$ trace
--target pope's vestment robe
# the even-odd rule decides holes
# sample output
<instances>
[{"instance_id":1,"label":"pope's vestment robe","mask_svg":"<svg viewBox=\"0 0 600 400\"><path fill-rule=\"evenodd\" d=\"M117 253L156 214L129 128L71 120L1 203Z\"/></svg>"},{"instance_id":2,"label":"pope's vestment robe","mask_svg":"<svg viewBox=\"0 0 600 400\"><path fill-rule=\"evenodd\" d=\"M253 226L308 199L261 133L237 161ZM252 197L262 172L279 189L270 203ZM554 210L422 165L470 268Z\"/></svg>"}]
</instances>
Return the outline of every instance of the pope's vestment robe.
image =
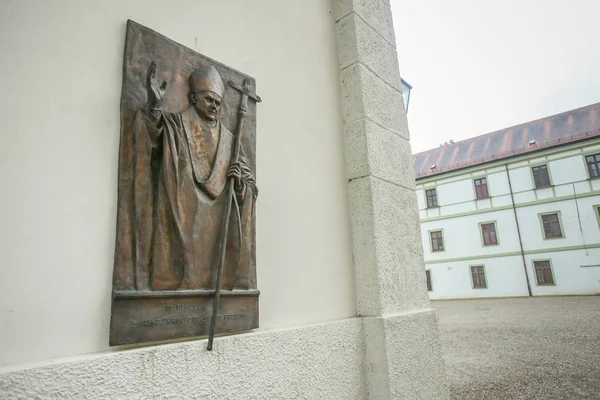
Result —
<instances>
[{"instance_id":1,"label":"pope's vestment robe","mask_svg":"<svg viewBox=\"0 0 600 400\"><path fill-rule=\"evenodd\" d=\"M133 125L135 153L134 168L134 237L135 281L137 290L148 288L152 290L215 289L221 234L227 201L227 171L231 161L234 135L217 120L213 127L204 122L192 106L186 112L174 114L162 112L158 118L151 116L147 110L138 110ZM253 285L250 274L250 264L253 260L251 236L256 188L242 180L242 184L237 188L229 224L226 256L221 287L226 290L237 289L247 289ZM246 164L242 148L239 161Z\"/></svg>"}]
</instances>

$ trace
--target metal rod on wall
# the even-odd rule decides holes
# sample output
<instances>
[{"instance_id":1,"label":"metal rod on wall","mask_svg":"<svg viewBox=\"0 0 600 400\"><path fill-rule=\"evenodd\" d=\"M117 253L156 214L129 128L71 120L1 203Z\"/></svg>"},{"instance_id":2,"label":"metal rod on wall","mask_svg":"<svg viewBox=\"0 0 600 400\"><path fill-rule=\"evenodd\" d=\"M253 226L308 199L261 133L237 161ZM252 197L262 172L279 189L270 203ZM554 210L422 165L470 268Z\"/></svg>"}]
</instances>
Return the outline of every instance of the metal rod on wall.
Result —
<instances>
[{"instance_id":1,"label":"metal rod on wall","mask_svg":"<svg viewBox=\"0 0 600 400\"><path fill-rule=\"evenodd\" d=\"M532 293L531 286L528 274L527 266L521 235L520 229L516 207L512 187L511 180L508 168L508 164L505 164L511 198L512 206L514 214L521 253L523 265L524 270L526 279L527 287L529 296L532 297Z\"/></svg>"}]
</instances>

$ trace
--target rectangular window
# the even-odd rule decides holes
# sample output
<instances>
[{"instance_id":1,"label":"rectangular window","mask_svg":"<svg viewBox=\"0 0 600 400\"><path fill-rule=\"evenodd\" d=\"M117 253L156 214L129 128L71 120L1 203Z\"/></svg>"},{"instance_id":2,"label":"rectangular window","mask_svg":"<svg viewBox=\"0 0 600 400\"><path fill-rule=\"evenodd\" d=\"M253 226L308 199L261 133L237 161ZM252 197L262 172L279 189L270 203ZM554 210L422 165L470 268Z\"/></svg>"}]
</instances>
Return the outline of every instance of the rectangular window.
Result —
<instances>
[{"instance_id":1,"label":"rectangular window","mask_svg":"<svg viewBox=\"0 0 600 400\"><path fill-rule=\"evenodd\" d=\"M435 252L444 251L444 245L443 240L442 231L433 231L429 233L431 234L430 235L432 252Z\"/></svg>"},{"instance_id":2,"label":"rectangular window","mask_svg":"<svg viewBox=\"0 0 600 400\"><path fill-rule=\"evenodd\" d=\"M557 213L547 214L541 216L545 238L562 238L563 236L560 224L559 217Z\"/></svg>"},{"instance_id":3,"label":"rectangular window","mask_svg":"<svg viewBox=\"0 0 600 400\"><path fill-rule=\"evenodd\" d=\"M481 179L476 179L474 180L476 195L477 199L484 199L489 197L489 194L487 184L487 179L485 178L479 178Z\"/></svg>"},{"instance_id":4,"label":"rectangular window","mask_svg":"<svg viewBox=\"0 0 600 400\"><path fill-rule=\"evenodd\" d=\"M481 229L483 240L483 242L484 246L493 245L497 245L498 243L496 231L496 227L495 223L491 222L493 223L487 223L481 224Z\"/></svg>"},{"instance_id":5,"label":"rectangular window","mask_svg":"<svg viewBox=\"0 0 600 400\"><path fill-rule=\"evenodd\" d=\"M533 167L532 170L534 179L535 187L538 188L542 188L551 186L548 170L546 164L541 166Z\"/></svg>"},{"instance_id":6,"label":"rectangular window","mask_svg":"<svg viewBox=\"0 0 600 400\"><path fill-rule=\"evenodd\" d=\"M431 270L426 270L426 274L427 290L432 292Z\"/></svg>"},{"instance_id":7,"label":"rectangular window","mask_svg":"<svg viewBox=\"0 0 600 400\"><path fill-rule=\"evenodd\" d=\"M485 275L484 267L482 266L471 266L471 270L472 278L473 288L487 288L487 285Z\"/></svg>"},{"instance_id":8,"label":"rectangular window","mask_svg":"<svg viewBox=\"0 0 600 400\"><path fill-rule=\"evenodd\" d=\"M534 266L536 275L537 285L554 285L554 280L552 271L549 260L545 260L541 261L534 261Z\"/></svg>"},{"instance_id":9,"label":"rectangular window","mask_svg":"<svg viewBox=\"0 0 600 400\"><path fill-rule=\"evenodd\" d=\"M438 203L437 198L436 189L429 189L431 190L426 190L427 206L427 208L433 208L438 207Z\"/></svg>"},{"instance_id":10,"label":"rectangular window","mask_svg":"<svg viewBox=\"0 0 600 400\"><path fill-rule=\"evenodd\" d=\"M600 176L600 153L598 154L586 156L586 160L587 166L589 173L590 178L595 178Z\"/></svg>"}]
</instances>

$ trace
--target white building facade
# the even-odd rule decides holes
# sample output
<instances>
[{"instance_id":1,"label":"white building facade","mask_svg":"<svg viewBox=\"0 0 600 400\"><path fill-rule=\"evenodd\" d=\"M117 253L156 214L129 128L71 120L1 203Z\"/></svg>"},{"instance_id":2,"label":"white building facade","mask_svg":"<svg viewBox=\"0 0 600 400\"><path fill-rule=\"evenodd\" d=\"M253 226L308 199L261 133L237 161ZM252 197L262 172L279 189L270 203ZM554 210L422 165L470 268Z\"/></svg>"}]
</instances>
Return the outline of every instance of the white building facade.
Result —
<instances>
[{"instance_id":1,"label":"white building facade","mask_svg":"<svg viewBox=\"0 0 600 400\"><path fill-rule=\"evenodd\" d=\"M7 95L1 97L0 173L0 400L11 399L294 399L361 400L414 399L448 400L438 323L423 281L424 262L421 244L413 167L389 0L220 1L206 0L181 1L135 0L121 2L19 0L1 3L0 22L1 85ZM263 100L257 112L256 172L260 195L256 208L256 253L261 327L248 333L218 336L210 352L204 337L111 347L109 341L117 200L123 48L129 18L187 47L256 78L256 90Z\"/></svg>"},{"instance_id":2,"label":"white building facade","mask_svg":"<svg viewBox=\"0 0 600 400\"><path fill-rule=\"evenodd\" d=\"M431 299L588 294L600 294L600 140L596 125L600 107L597 104L415 155L416 172L431 170L417 177L417 191L428 286ZM487 151L487 155L476 154L476 148ZM537 132L545 135L542 141ZM460 165L452 164L460 158ZM461 147L466 150L461 158Z\"/></svg>"}]
</instances>

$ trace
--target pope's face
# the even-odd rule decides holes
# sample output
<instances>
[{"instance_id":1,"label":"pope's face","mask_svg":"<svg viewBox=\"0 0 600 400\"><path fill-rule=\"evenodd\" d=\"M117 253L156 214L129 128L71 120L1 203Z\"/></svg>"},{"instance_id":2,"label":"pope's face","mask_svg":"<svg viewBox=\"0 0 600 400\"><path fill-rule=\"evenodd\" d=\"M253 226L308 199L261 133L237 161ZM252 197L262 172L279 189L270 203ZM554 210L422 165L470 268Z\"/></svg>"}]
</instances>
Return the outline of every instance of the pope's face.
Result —
<instances>
[{"instance_id":1,"label":"pope's face","mask_svg":"<svg viewBox=\"0 0 600 400\"><path fill-rule=\"evenodd\" d=\"M195 96L195 100L194 107L201 118L205 121L211 123L215 121L219 112L221 104L221 97L216 94L216 93L208 91L204 91L202 92L194 92Z\"/></svg>"}]
</instances>

